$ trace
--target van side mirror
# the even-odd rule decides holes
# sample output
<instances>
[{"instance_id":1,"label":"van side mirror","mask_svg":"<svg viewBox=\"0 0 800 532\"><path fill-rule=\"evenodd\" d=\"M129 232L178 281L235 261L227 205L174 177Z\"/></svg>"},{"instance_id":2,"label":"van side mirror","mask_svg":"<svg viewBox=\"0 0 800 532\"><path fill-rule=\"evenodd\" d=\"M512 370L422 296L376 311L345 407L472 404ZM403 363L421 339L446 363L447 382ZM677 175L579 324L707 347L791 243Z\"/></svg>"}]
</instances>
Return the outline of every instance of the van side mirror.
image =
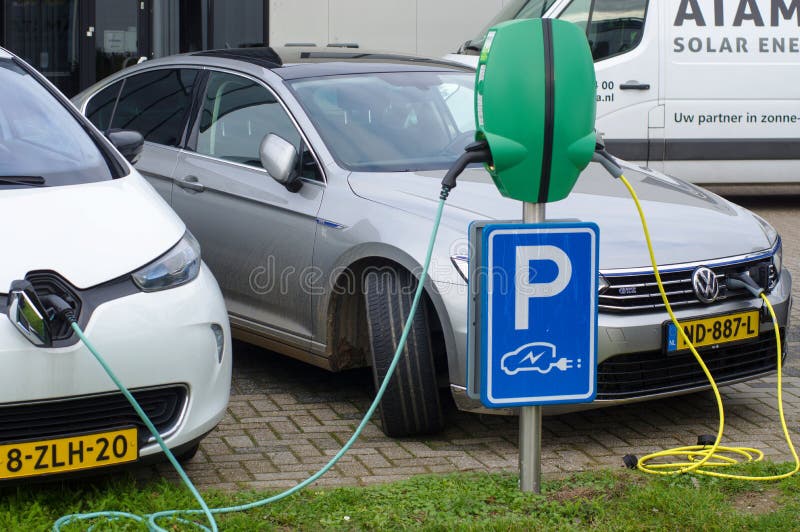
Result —
<instances>
[{"instance_id":1,"label":"van side mirror","mask_svg":"<svg viewBox=\"0 0 800 532\"><path fill-rule=\"evenodd\" d=\"M298 161L298 155L294 146L290 143L281 137L270 132L262 141L259 148L259 155L262 165L273 179L284 186L291 192L298 192L302 186L302 181L297 171Z\"/></svg>"},{"instance_id":2,"label":"van side mirror","mask_svg":"<svg viewBox=\"0 0 800 532\"><path fill-rule=\"evenodd\" d=\"M9 295L8 316L11 322L24 337L34 345L40 347L48 347L52 345L52 337L48 315L36 294L30 282L22 280L12 282Z\"/></svg>"},{"instance_id":3,"label":"van side mirror","mask_svg":"<svg viewBox=\"0 0 800 532\"><path fill-rule=\"evenodd\" d=\"M133 165L138 161L142 152L144 144L144 138L141 133L131 130L109 130L105 135L125 159Z\"/></svg>"}]
</instances>

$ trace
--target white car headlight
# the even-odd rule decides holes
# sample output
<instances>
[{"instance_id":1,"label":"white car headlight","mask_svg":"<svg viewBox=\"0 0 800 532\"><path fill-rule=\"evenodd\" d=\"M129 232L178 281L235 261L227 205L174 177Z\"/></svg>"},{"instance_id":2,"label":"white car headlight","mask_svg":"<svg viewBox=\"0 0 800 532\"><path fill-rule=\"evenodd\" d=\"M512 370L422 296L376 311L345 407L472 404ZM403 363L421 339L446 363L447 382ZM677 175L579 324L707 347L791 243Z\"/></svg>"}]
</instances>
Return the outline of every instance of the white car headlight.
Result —
<instances>
[{"instance_id":1,"label":"white car headlight","mask_svg":"<svg viewBox=\"0 0 800 532\"><path fill-rule=\"evenodd\" d=\"M178 243L166 253L151 263L132 274L133 281L145 292L153 292L178 287L195 279L199 274L201 263L200 245L188 230Z\"/></svg>"}]
</instances>

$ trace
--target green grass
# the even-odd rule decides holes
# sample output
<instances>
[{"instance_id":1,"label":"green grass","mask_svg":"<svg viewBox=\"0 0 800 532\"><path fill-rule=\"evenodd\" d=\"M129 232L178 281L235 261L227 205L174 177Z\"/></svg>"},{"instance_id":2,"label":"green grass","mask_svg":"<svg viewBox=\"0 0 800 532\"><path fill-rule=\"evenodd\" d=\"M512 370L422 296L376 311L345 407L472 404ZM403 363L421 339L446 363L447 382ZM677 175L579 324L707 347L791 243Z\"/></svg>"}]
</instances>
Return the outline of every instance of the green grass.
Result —
<instances>
[{"instance_id":1,"label":"green grass","mask_svg":"<svg viewBox=\"0 0 800 532\"><path fill-rule=\"evenodd\" d=\"M584 473L544 483L542 495L524 494L518 490L516 476L504 474L457 474L418 477L402 482L364 488L311 489L280 502L244 513L219 516L220 530L244 531L265 530L521 530L553 531L572 530L718 530L722 531L763 530L800 530L800 476L778 482L743 482L700 477L656 477L622 469ZM197 508L196 503L184 488L166 481L138 482L124 475L102 480L88 480L0 489L0 531L49 530L56 519L65 513L113 510L147 513L173 508ZM238 504L264 497L267 493L235 493L205 492L210 506ZM739 467L739 472L750 474L772 474L792 468L789 464L761 463ZM116 522L98 525L94 530L146 530L141 524ZM185 525L171 523L169 530L195 530ZM69 531L88 529L85 523L64 528Z\"/></svg>"}]
</instances>

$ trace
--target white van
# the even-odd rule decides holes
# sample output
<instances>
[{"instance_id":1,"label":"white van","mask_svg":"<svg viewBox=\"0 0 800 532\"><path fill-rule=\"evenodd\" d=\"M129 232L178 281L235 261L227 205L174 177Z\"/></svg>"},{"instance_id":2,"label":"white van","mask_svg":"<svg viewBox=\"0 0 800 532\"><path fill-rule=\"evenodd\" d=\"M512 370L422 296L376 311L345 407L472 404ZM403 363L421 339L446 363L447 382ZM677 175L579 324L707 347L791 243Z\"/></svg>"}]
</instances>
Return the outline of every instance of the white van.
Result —
<instances>
[{"instance_id":1,"label":"white van","mask_svg":"<svg viewBox=\"0 0 800 532\"><path fill-rule=\"evenodd\" d=\"M541 17L566 19L585 28L597 66L597 130L605 134L607 148L615 155L697 183L731 184L744 183L800 183L800 0L512 0L487 27L512 19ZM476 66L486 30L478 37L447 58Z\"/></svg>"}]
</instances>

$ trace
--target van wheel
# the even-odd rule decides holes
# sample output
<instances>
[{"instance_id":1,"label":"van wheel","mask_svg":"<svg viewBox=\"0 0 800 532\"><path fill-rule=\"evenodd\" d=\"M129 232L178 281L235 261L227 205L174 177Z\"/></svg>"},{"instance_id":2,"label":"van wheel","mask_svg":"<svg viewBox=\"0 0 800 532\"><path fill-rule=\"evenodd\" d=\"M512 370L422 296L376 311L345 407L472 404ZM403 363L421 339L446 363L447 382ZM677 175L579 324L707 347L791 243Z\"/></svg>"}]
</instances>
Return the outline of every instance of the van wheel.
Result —
<instances>
[{"instance_id":1,"label":"van wheel","mask_svg":"<svg viewBox=\"0 0 800 532\"><path fill-rule=\"evenodd\" d=\"M426 309L422 300L413 319L405 348L380 404L380 413L383 431L388 437L400 437L437 432L444 428ZM373 373L376 389L380 386L392 361L412 304L418 281L407 271L386 268L375 272L368 272L365 281L366 312Z\"/></svg>"}]
</instances>

